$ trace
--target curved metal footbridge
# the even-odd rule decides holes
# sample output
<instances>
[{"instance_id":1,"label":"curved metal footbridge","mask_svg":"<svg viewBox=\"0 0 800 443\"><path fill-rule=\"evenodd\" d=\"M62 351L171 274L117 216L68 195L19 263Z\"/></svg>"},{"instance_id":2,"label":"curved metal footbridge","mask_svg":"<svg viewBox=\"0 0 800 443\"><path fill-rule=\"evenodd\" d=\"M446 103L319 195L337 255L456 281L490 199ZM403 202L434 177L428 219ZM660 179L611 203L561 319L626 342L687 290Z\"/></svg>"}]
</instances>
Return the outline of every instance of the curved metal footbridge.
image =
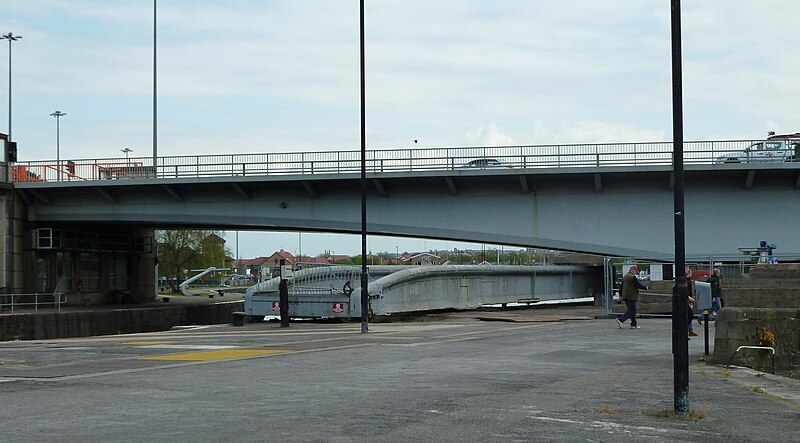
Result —
<instances>
[{"instance_id":1,"label":"curved metal footbridge","mask_svg":"<svg viewBox=\"0 0 800 443\"><path fill-rule=\"evenodd\" d=\"M547 300L562 300L586 297L603 290L603 270L599 267L560 265L512 266L508 265L445 265L422 266L370 266L369 271L369 290L371 315L383 315L452 309L474 309L485 305L515 303L534 303ZM361 317L361 268L356 266L324 266L304 269L295 272L289 286L289 317ZM277 277L247 289L245 296L245 313L253 317L279 315L279 302L278 285L281 280ZM347 282L353 289L351 293L346 288Z\"/></svg>"}]
</instances>

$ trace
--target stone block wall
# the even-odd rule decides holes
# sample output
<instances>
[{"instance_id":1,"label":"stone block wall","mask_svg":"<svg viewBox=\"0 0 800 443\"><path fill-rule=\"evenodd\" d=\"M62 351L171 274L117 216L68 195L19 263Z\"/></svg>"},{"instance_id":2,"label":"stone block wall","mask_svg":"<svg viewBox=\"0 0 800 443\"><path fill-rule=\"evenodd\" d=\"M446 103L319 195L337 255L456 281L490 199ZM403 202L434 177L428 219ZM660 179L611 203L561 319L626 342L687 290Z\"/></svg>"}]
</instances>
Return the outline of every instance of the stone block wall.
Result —
<instances>
[{"instance_id":1,"label":"stone block wall","mask_svg":"<svg viewBox=\"0 0 800 443\"><path fill-rule=\"evenodd\" d=\"M758 346L766 344L759 341L765 330L775 335L775 370L777 374L800 379L800 308L776 308L772 309L727 307L718 312L716 323L713 358L714 363L726 364L739 346L748 345ZM770 371L771 358L768 351L746 349L739 352L731 364L750 367L762 371Z\"/></svg>"},{"instance_id":2,"label":"stone block wall","mask_svg":"<svg viewBox=\"0 0 800 443\"><path fill-rule=\"evenodd\" d=\"M724 306L729 307L775 308L785 308L800 307L800 285L794 288L780 287L744 288L737 288L723 289L722 296Z\"/></svg>"},{"instance_id":3,"label":"stone block wall","mask_svg":"<svg viewBox=\"0 0 800 443\"><path fill-rule=\"evenodd\" d=\"M35 314L31 313L0 316L0 341L44 339L150 332L168 330L174 326L189 325L221 324L231 322L231 313L243 310L243 301L223 303L142 308L136 308L43 313Z\"/></svg>"}]
</instances>

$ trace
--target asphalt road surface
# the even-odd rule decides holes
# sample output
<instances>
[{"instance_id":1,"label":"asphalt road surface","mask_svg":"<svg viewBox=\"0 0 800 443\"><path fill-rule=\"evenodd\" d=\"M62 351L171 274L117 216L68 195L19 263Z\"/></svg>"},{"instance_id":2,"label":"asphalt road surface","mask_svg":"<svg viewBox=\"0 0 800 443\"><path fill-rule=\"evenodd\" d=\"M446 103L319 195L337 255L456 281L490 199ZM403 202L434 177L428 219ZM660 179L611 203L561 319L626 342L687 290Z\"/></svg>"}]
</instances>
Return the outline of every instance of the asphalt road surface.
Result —
<instances>
[{"instance_id":1,"label":"asphalt road surface","mask_svg":"<svg viewBox=\"0 0 800 443\"><path fill-rule=\"evenodd\" d=\"M707 365L703 360L703 336L690 340L690 418L669 416L674 406L670 319L640 319L640 330L619 329L613 320L594 319L595 307L564 310L523 310L510 313L459 313L428 316L413 322L370 324L370 333L361 334L359 323L295 323L284 329L277 323L248 324L243 327L224 325L176 329L168 332L103 337L0 343L0 441L15 442L216 442L225 441L382 442L439 442L616 441L790 442L800 440L800 382L744 369ZM514 322L478 320L478 316L513 317Z\"/></svg>"}]
</instances>

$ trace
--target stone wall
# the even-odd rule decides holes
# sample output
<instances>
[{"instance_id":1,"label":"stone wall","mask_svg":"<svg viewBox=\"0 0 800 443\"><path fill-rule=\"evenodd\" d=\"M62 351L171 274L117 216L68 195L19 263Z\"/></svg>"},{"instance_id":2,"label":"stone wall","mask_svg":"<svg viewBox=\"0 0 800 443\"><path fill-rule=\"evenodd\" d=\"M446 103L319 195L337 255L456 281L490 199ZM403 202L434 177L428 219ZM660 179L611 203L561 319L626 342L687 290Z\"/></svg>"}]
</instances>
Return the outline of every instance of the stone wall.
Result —
<instances>
[{"instance_id":1,"label":"stone wall","mask_svg":"<svg viewBox=\"0 0 800 443\"><path fill-rule=\"evenodd\" d=\"M793 308L800 307L800 264L790 263L779 263L777 264L762 264L754 265L750 268L749 273L742 278L732 279L723 279L722 286L722 298L726 306L737 307L772 308Z\"/></svg>"},{"instance_id":2,"label":"stone wall","mask_svg":"<svg viewBox=\"0 0 800 443\"><path fill-rule=\"evenodd\" d=\"M714 363L726 364L739 346L748 345L758 346L766 344L758 340L765 330L773 333L775 338L775 373L800 379L800 308L789 309L741 308L728 307L719 311L716 322L713 358ZM731 364L750 367L762 371L769 371L771 362L769 351L757 350L741 350Z\"/></svg>"},{"instance_id":3,"label":"stone wall","mask_svg":"<svg viewBox=\"0 0 800 443\"><path fill-rule=\"evenodd\" d=\"M4 315L0 316L0 341L63 338L161 331L170 329L174 326L206 324L221 324L230 322L232 312L243 311L243 301L222 303L193 305L137 308L93 310L49 313Z\"/></svg>"}]
</instances>

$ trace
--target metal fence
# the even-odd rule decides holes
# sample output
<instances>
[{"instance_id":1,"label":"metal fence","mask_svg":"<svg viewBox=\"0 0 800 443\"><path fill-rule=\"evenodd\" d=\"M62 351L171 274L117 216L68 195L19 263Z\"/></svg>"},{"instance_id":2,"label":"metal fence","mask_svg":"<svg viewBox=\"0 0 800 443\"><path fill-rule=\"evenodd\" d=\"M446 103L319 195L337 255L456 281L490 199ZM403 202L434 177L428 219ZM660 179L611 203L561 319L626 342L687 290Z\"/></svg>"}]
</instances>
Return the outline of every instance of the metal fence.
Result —
<instances>
[{"instance_id":1,"label":"metal fence","mask_svg":"<svg viewBox=\"0 0 800 443\"><path fill-rule=\"evenodd\" d=\"M150 157L124 159L114 158L55 161L38 161L20 162L12 167L12 180L16 182L84 181L128 179L235 176L295 175L359 173L361 166L361 151L331 151L327 152L311 152L174 156L158 157L156 166ZM380 173L449 170L561 168L615 166L672 165L673 142L634 143L506 146L492 147L459 147L370 150L366 152L366 168L369 173ZM787 149L769 157L751 158L743 153L759 140L735 140L731 141L693 141L684 143L684 161L686 165L724 163L731 161L729 153L741 153L739 161L797 161L796 153ZM786 145L800 150L800 140L789 140Z\"/></svg>"},{"instance_id":2,"label":"metal fence","mask_svg":"<svg viewBox=\"0 0 800 443\"><path fill-rule=\"evenodd\" d=\"M691 257L686 259L685 263L691 270L694 278L703 281L716 269L720 270L723 287L739 285L742 281L750 278L750 271L755 266L764 264L762 257L748 253L747 248L743 248L743 255L727 256ZM605 257L604 262L605 297L604 302L607 314L611 315L614 302L618 299L624 273L629 265L636 264L641 271L639 278L649 284L651 280L650 272L654 265L658 265L664 269L664 273L659 275L658 279L674 281L674 267L673 263L652 262L639 260L635 258ZM800 261L800 256L792 255L770 255L776 263Z\"/></svg>"},{"instance_id":3,"label":"metal fence","mask_svg":"<svg viewBox=\"0 0 800 443\"><path fill-rule=\"evenodd\" d=\"M22 293L1 295L0 300L6 300L0 303L0 308L10 308L11 314L14 314L16 309L33 307L34 312L38 312L39 307L53 306L57 308L60 313L61 306L67 304L67 294L60 293Z\"/></svg>"},{"instance_id":4,"label":"metal fence","mask_svg":"<svg viewBox=\"0 0 800 443\"><path fill-rule=\"evenodd\" d=\"M360 287L361 280L361 268L357 266L337 265L314 265L295 271L288 285L288 291L289 295L308 294L323 295L327 294L334 295L343 295L348 289L344 285L349 282L349 290ZM278 276L258 285L258 293L277 292L280 281ZM368 281L372 282L375 278L368 274Z\"/></svg>"}]
</instances>

